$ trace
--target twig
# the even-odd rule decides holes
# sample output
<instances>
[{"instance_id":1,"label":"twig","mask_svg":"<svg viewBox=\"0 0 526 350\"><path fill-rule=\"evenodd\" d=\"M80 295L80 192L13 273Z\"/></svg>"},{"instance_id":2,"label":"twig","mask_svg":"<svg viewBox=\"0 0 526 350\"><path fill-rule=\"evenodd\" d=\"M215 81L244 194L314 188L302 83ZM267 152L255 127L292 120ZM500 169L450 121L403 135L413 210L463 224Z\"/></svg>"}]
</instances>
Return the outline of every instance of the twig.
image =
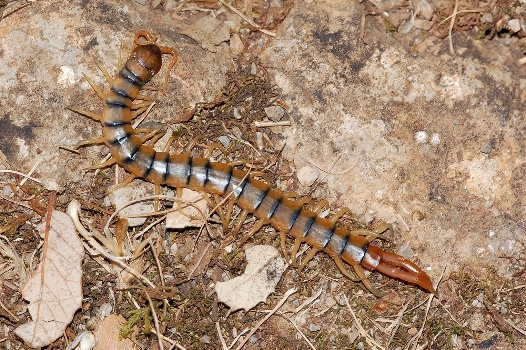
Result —
<instances>
[{"instance_id":1,"label":"twig","mask_svg":"<svg viewBox=\"0 0 526 350\"><path fill-rule=\"evenodd\" d=\"M391 331L388 339L385 346L386 349L389 349L390 344L392 341L401 323L402 319L403 316L411 302L414 300L414 296L411 296L411 298L405 302L403 307L402 308L399 312L396 319L393 324L393 327Z\"/></svg>"},{"instance_id":2,"label":"twig","mask_svg":"<svg viewBox=\"0 0 526 350\"><path fill-rule=\"evenodd\" d=\"M220 0L221 3L226 7L236 14L251 25L252 26L256 28L263 33L273 37L277 36L276 35L275 33L262 28L256 23L249 19L245 16L238 10L229 4L224 0Z\"/></svg>"},{"instance_id":3,"label":"twig","mask_svg":"<svg viewBox=\"0 0 526 350\"><path fill-rule=\"evenodd\" d=\"M144 294L147 298L149 303L149 305L153 318L155 327L157 334L156 333L160 350L164 350L164 344L163 346L162 340L159 334L161 334L159 324L158 318L154 307L151 299L148 293L145 290ZM153 252L153 247L152 250ZM162 276L161 279L162 281Z\"/></svg>"},{"instance_id":4,"label":"twig","mask_svg":"<svg viewBox=\"0 0 526 350\"><path fill-rule=\"evenodd\" d=\"M356 326L356 327L362 336L366 338L366 340L382 350L386 349L369 336L357 318L350 305L347 297L344 293L343 295L345 300L348 308L355 322Z\"/></svg>"},{"instance_id":5,"label":"twig","mask_svg":"<svg viewBox=\"0 0 526 350\"><path fill-rule=\"evenodd\" d=\"M216 328L220 341L222 345L223 350L227 350L228 348L224 339L222 335L222 333L220 327L219 322L216 321L215 324L216 324Z\"/></svg>"},{"instance_id":6,"label":"twig","mask_svg":"<svg viewBox=\"0 0 526 350\"><path fill-rule=\"evenodd\" d=\"M283 297L278 303L274 309L270 312L259 322L258 323L244 339L239 346L235 349L237 350L241 350L242 348L250 338L264 322L274 314L286 301L290 295L294 294L297 290L296 288L291 288L293 289L290 289L285 293Z\"/></svg>"},{"instance_id":7,"label":"twig","mask_svg":"<svg viewBox=\"0 0 526 350\"><path fill-rule=\"evenodd\" d=\"M11 170L0 170L0 173L11 173L19 175L36 182L40 184L41 184L41 180L37 179L23 173L17 171Z\"/></svg>"},{"instance_id":8,"label":"twig","mask_svg":"<svg viewBox=\"0 0 526 350\"><path fill-rule=\"evenodd\" d=\"M261 121L263 122L255 121L254 123L256 127L264 127L283 126L289 126L291 125L291 121L289 120L285 121L280 121L276 122L268 121Z\"/></svg>"},{"instance_id":9,"label":"twig","mask_svg":"<svg viewBox=\"0 0 526 350\"><path fill-rule=\"evenodd\" d=\"M454 56L455 54L452 41L452 31L456 17L458 8L459 0L456 0L449 28L448 40L449 40L450 53Z\"/></svg>"}]
</instances>

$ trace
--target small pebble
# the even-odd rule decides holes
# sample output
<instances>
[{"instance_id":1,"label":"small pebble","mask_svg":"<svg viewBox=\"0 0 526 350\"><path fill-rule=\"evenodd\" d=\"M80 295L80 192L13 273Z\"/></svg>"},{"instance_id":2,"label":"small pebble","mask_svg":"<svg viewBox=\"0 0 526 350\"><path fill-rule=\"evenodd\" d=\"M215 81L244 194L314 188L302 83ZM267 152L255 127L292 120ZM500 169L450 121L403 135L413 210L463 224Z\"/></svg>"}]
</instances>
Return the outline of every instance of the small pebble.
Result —
<instances>
[{"instance_id":1,"label":"small pebble","mask_svg":"<svg viewBox=\"0 0 526 350\"><path fill-rule=\"evenodd\" d=\"M507 27L514 33L516 33L520 31L521 27L519 19L513 19L509 21Z\"/></svg>"},{"instance_id":2,"label":"small pebble","mask_svg":"<svg viewBox=\"0 0 526 350\"><path fill-rule=\"evenodd\" d=\"M411 327L408 331L408 335L412 336L416 335L418 331L417 328L412 327L412 329Z\"/></svg>"},{"instance_id":3,"label":"small pebble","mask_svg":"<svg viewBox=\"0 0 526 350\"><path fill-rule=\"evenodd\" d=\"M432 19L434 12L434 10L427 0L420 0L420 6L419 17L423 18L428 21Z\"/></svg>"},{"instance_id":4,"label":"small pebble","mask_svg":"<svg viewBox=\"0 0 526 350\"><path fill-rule=\"evenodd\" d=\"M493 17L491 13L486 13L482 16L481 21L483 23L492 23L493 21Z\"/></svg>"},{"instance_id":5,"label":"small pebble","mask_svg":"<svg viewBox=\"0 0 526 350\"><path fill-rule=\"evenodd\" d=\"M234 33L230 38L230 49L233 56L237 56L241 54L244 50L245 46L243 42L237 33Z\"/></svg>"},{"instance_id":6,"label":"small pebble","mask_svg":"<svg viewBox=\"0 0 526 350\"><path fill-rule=\"evenodd\" d=\"M304 186L310 186L316 181L319 176L319 171L316 169L312 167L307 165L298 170L297 177L298 177L298 181Z\"/></svg>"},{"instance_id":7,"label":"small pebble","mask_svg":"<svg viewBox=\"0 0 526 350\"><path fill-rule=\"evenodd\" d=\"M270 106L265 108L264 109L264 110L269 119L270 119L275 122L279 121L283 118L285 111L282 107L278 106Z\"/></svg>"},{"instance_id":8,"label":"small pebble","mask_svg":"<svg viewBox=\"0 0 526 350\"><path fill-rule=\"evenodd\" d=\"M238 118L238 120L242 118L242 116L239 112L237 107L236 106L233 110L233 115L237 120Z\"/></svg>"},{"instance_id":9,"label":"small pebble","mask_svg":"<svg viewBox=\"0 0 526 350\"><path fill-rule=\"evenodd\" d=\"M12 190L10 186L5 186L3 192L4 196L7 197L11 197L12 193L13 194Z\"/></svg>"},{"instance_id":10,"label":"small pebble","mask_svg":"<svg viewBox=\"0 0 526 350\"><path fill-rule=\"evenodd\" d=\"M398 252L398 254L407 259L410 259L414 257L414 253L411 247L406 243L404 243L400 248Z\"/></svg>"},{"instance_id":11,"label":"small pebble","mask_svg":"<svg viewBox=\"0 0 526 350\"><path fill-rule=\"evenodd\" d=\"M219 142L226 148L228 148L231 142L229 137L224 135L218 138Z\"/></svg>"},{"instance_id":12,"label":"small pebble","mask_svg":"<svg viewBox=\"0 0 526 350\"><path fill-rule=\"evenodd\" d=\"M310 324L309 326L309 330L312 332L316 332L320 330L322 328L318 325L314 324Z\"/></svg>"},{"instance_id":13,"label":"small pebble","mask_svg":"<svg viewBox=\"0 0 526 350\"><path fill-rule=\"evenodd\" d=\"M432 145L437 146L439 143L440 145L440 135L437 133L433 133L435 134L432 134L430 142Z\"/></svg>"},{"instance_id":14,"label":"small pebble","mask_svg":"<svg viewBox=\"0 0 526 350\"><path fill-rule=\"evenodd\" d=\"M489 143L487 143L481 147L480 150L481 152L485 154L489 154L491 152L492 148L491 144Z\"/></svg>"},{"instance_id":15,"label":"small pebble","mask_svg":"<svg viewBox=\"0 0 526 350\"><path fill-rule=\"evenodd\" d=\"M414 24L415 27L419 29L426 30L426 31L430 30L433 25L433 23L434 22L420 19L415 19Z\"/></svg>"},{"instance_id":16,"label":"small pebble","mask_svg":"<svg viewBox=\"0 0 526 350\"><path fill-rule=\"evenodd\" d=\"M207 335L205 335L199 339L201 343L208 344L210 344L211 340L209 336Z\"/></svg>"},{"instance_id":17,"label":"small pebble","mask_svg":"<svg viewBox=\"0 0 526 350\"><path fill-rule=\"evenodd\" d=\"M427 132L423 131L418 131L415 135L415 139L417 143L425 143L427 141L428 137L428 136Z\"/></svg>"}]
</instances>

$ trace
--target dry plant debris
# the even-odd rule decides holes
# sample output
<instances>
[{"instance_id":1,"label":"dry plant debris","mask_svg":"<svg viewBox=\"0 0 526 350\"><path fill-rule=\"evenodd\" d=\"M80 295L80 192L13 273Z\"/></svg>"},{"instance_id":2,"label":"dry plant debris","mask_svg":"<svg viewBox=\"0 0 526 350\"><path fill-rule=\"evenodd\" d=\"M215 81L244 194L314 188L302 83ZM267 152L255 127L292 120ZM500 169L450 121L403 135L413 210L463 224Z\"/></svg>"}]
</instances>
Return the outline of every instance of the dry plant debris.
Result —
<instances>
[{"instance_id":1,"label":"dry plant debris","mask_svg":"<svg viewBox=\"0 0 526 350\"><path fill-rule=\"evenodd\" d=\"M84 250L75 230L73 223L69 216L63 212L53 211L49 226L41 225L39 229L44 241L42 260L34 274L21 290L23 297L30 303L28 307L33 321L17 327L15 333L32 347L40 347L48 345L60 337L70 323L76 310L82 306L82 272L81 263L84 256Z\"/></svg>"},{"instance_id":2,"label":"dry plant debris","mask_svg":"<svg viewBox=\"0 0 526 350\"><path fill-rule=\"evenodd\" d=\"M215 288L219 301L224 303L230 307L232 312L241 309L247 311L251 309L261 302L265 302L268 296L275 291L275 288L280 279L286 267L286 263L277 249L271 246L260 245L252 247L246 250L246 257L248 264L244 274L226 282L217 282Z\"/></svg>"}]
</instances>

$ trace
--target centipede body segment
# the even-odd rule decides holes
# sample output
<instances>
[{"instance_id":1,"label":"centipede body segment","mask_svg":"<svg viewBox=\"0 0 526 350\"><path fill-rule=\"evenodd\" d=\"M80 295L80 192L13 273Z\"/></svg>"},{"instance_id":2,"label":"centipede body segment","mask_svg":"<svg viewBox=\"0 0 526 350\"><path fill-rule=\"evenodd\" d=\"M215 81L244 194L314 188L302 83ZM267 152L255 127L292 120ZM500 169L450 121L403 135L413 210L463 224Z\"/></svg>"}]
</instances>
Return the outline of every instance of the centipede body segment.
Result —
<instances>
[{"instance_id":1,"label":"centipede body segment","mask_svg":"<svg viewBox=\"0 0 526 350\"><path fill-rule=\"evenodd\" d=\"M174 49L156 45L154 36L145 31L138 31L135 36L136 47L116 77L110 81L111 86L110 91L102 96L105 106L101 117L89 112L72 109L100 121L103 126L103 138L81 142L76 147L102 141L109 147L114 162L124 168L135 177L139 177L158 185L165 185L173 187L187 187L199 191L217 195L230 196L245 213L251 212L265 224L270 224L280 232L283 249L286 233L295 240L292 252L292 265L298 265L294 258L302 242L312 247L311 251L299 266L300 271L318 251L324 251L332 258L345 276L355 281L361 281L376 296L383 295L365 276L363 267L372 270L376 270L388 276L400 279L430 292L435 292L429 276L414 263L396 254L385 251L378 247L370 244L378 235L390 228L390 225L382 225L376 231L360 230L352 231L336 226L335 222L321 217L315 212L305 208L302 201L295 201L288 198L278 189L273 189L269 185L226 163L214 162L206 158L196 158L186 154L170 154L166 152L158 152L148 145L144 144L145 139L138 136L131 124L132 120L141 110L140 104L134 104L134 100L138 97L142 88L161 68L163 54L170 54L172 58L169 69L177 62L177 54ZM353 268L354 274L348 270L344 262Z\"/></svg>"}]
</instances>

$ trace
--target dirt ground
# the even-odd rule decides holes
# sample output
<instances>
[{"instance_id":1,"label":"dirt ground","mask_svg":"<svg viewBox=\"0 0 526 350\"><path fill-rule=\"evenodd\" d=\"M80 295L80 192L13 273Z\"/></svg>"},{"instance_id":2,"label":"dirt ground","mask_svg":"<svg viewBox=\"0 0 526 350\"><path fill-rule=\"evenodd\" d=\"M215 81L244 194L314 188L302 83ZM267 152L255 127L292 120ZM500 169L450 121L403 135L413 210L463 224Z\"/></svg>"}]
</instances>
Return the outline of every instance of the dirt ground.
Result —
<instances>
[{"instance_id":1,"label":"dirt ground","mask_svg":"<svg viewBox=\"0 0 526 350\"><path fill-rule=\"evenodd\" d=\"M304 1L282 0L252 1L129 1L0 1L0 182L0 325L0 348L30 349L14 331L33 318L23 290L47 249L38 229L52 208L63 213L74 199L81 203L80 222L91 233L109 228L110 236L81 237L86 251L81 264L82 301L61 335L44 349L66 349L80 335L95 335L97 349L221 349L441 349L520 349L526 347L525 175L526 124L524 120L526 77L520 61L526 49L525 4L508 1ZM67 108L101 113L102 104L83 74L107 91L109 85L97 66L99 61L114 76L121 52L125 59L134 46L133 36L139 29L155 33L159 44L177 50L178 61L169 73L166 63L145 92L155 103L139 127L160 130L155 149L207 157L224 162L241 161L238 168L262 173L261 178L284 191L328 201L324 215L349 208L338 224L349 229L374 228L387 222L395 229L373 243L417 263L437 285L438 296L373 271L368 276L374 286L388 293L379 299L363 286L344 277L327 254L318 253L300 274L288 266L273 293L255 308L230 312L228 306L218 301L215 285L243 274L247 265L245 252L253 246L270 245L281 251L279 233L266 225L243 244L229 235L239 221L241 238L258 222L250 216L240 223L240 208L234 208L226 229L217 213L196 227L179 229L159 214L122 221L123 216L154 211L154 200L143 201L128 211L113 215L123 204L154 193L154 185L138 179L108 195L110 187L125 180L128 174L112 165L95 171L87 168L104 162L109 152L102 144L71 150L79 141L101 137L101 124ZM145 277L142 281L95 251L92 238ZM162 188L161 213L174 207L175 189ZM207 196L209 209L221 200Z\"/></svg>"}]
</instances>

